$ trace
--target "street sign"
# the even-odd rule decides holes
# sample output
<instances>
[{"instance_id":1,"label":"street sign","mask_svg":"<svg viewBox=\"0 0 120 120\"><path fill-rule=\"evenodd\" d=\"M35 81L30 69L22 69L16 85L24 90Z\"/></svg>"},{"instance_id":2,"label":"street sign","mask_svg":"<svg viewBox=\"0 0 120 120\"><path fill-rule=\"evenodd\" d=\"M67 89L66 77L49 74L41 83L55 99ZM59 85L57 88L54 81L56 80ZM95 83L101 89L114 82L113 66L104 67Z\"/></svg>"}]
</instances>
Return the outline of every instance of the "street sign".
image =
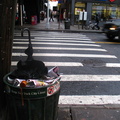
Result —
<instances>
[{"instance_id":1,"label":"street sign","mask_svg":"<svg viewBox=\"0 0 120 120\"><path fill-rule=\"evenodd\" d=\"M87 12L84 12L80 11L79 16L79 20L87 20Z\"/></svg>"}]
</instances>

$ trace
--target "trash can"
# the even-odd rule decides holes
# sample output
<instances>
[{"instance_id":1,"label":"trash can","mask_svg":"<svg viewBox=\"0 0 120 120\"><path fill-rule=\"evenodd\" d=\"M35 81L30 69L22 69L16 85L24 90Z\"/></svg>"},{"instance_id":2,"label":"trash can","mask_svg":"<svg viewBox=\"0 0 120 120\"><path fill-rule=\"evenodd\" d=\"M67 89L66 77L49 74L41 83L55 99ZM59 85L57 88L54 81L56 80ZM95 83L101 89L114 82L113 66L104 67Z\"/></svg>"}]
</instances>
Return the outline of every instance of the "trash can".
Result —
<instances>
[{"instance_id":1,"label":"trash can","mask_svg":"<svg viewBox=\"0 0 120 120\"><path fill-rule=\"evenodd\" d=\"M7 105L7 115L8 119L6 120L57 120L58 114L58 103L60 91L60 77L56 78L55 82L52 84L45 86L33 88L26 88L28 87L23 88L14 86L8 82L8 73L4 78L5 90Z\"/></svg>"},{"instance_id":2,"label":"trash can","mask_svg":"<svg viewBox=\"0 0 120 120\"><path fill-rule=\"evenodd\" d=\"M64 25L65 25L65 29L70 29L70 20L65 20Z\"/></svg>"},{"instance_id":3,"label":"trash can","mask_svg":"<svg viewBox=\"0 0 120 120\"><path fill-rule=\"evenodd\" d=\"M36 25L37 23L37 16L31 16L31 23L32 25Z\"/></svg>"}]
</instances>

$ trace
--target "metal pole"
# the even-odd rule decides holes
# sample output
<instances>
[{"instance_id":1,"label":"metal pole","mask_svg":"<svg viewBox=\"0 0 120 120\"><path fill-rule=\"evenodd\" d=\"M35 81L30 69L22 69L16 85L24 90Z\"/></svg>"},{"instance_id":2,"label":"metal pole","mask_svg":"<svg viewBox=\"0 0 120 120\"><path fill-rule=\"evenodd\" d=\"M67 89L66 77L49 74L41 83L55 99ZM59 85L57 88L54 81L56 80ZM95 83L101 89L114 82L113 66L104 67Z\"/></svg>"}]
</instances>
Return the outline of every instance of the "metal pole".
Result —
<instances>
[{"instance_id":1,"label":"metal pole","mask_svg":"<svg viewBox=\"0 0 120 120\"><path fill-rule=\"evenodd\" d=\"M71 9L71 25L74 25L74 18L75 14L74 16L75 10L75 0L72 0Z\"/></svg>"},{"instance_id":2,"label":"metal pole","mask_svg":"<svg viewBox=\"0 0 120 120\"><path fill-rule=\"evenodd\" d=\"M49 0L48 0L47 5L47 19L46 28L49 29L50 28L49 19Z\"/></svg>"},{"instance_id":3,"label":"metal pole","mask_svg":"<svg viewBox=\"0 0 120 120\"><path fill-rule=\"evenodd\" d=\"M23 12L22 5L20 5L20 12L21 22L21 26L23 26L23 13L22 15Z\"/></svg>"},{"instance_id":4,"label":"metal pole","mask_svg":"<svg viewBox=\"0 0 120 120\"><path fill-rule=\"evenodd\" d=\"M57 22L59 22L58 27L59 30L60 28L61 16L60 18L61 14L61 6L60 4L59 12L59 16L58 17L59 21Z\"/></svg>"},{"instance_id":5,"label":"metal pole","mask_svg":"<svg viewBox=\"0 0 120 120\"><path fill-rule=\"evenodd\" d=\"M83 30L84 22L84 12L83 10L82 19L82 28Z\"/></svg>"}]
</instances>

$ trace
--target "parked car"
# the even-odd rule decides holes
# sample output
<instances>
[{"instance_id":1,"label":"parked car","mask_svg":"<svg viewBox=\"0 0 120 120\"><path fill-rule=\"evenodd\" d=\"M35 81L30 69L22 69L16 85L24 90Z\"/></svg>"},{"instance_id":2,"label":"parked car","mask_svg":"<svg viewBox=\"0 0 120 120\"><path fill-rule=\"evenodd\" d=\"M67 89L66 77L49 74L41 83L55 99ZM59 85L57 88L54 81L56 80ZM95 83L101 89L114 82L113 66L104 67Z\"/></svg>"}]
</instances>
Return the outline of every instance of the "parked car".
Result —
<instances>
[{"instance_id":1,"label":"parked car","mask_svg":"<svg viewBox=\"0 0 120 120\"><path fill-rule=\"evenodd\" d=\"M102 28L103 31L106 35L108 39L114 39L117 35L120 41L120 19L113 19L108 22L106 22L103 26L103 30Z\"/></svg>"}]
</instances>

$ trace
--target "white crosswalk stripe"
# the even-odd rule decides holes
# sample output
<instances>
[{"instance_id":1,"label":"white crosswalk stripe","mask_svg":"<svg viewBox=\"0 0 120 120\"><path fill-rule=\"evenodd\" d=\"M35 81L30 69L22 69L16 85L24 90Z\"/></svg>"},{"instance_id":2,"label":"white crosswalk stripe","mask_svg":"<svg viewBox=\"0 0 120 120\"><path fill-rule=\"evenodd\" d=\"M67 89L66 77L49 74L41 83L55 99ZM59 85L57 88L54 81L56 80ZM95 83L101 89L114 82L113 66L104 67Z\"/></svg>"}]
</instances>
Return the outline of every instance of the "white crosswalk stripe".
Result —
<instances>
[{"instance_id":1,"label":"white crosswalk stripe","mask_svg":"<svg viewBox=\"0 0 120 120\"><path fill-rule=\"evenodd\" d=\"M46 66L84 66L82 63L76 62L44 62ZM107 63L102 66L103 67L120 67L120 63ZM14 61L12 61L11 65L12 63L12 66L16 66L17 65L17 61L12 62Z\"/></svg>"},{"instance_id":2,"label":"white crosswalk stripe","mask_svg":"<svg viewBox=\"0 0 120 120\"><path fill-rule=\"evenodd\" d=\"M64 43L56 43L58 42L54 43L56 42L52 43L40 42L32 42L32 44L36 44L39 45L37 44L44 45L58 45L63 46L61 45L70 46L74 46L72 45L77 46L93 46L100 47L100 45L92 44L81 44L73 43L75 44L71 43L66 43L68 44ZM28 42L13 42L13 44L28 44Z\"/></svg>"},{"instance_id":3,"label":"white crosswalk stripe","mask_svg":"<svg viewBox=\"0 0 120 120\"><path fill-rule=\"evenodd\" d=\"M60 54L56 53L33 53L33 56L43 56L56 57L56 56L59 57L88 57L92 58L90 57L103 58L118 58L116 56L112 55L104 55L90 54L62 54L58 53ZM13 53L12 56L28 56L23 53Z\"/></svg>"},{"instance_id":4,"label":"white crosswalk stripe","mask_svg":"<svg viewBox=\"0 0 120 120\"><path fill-rule=\"evenodd\" d=\"M74 62L44 62L46 66L83 66L83 64L82 63ZM15 62L12 62L12 66L16 66L17 62L13 61Z\"/></svg>"},{"instance_id":5,"label":"white crosswalk stripe","mask_svg":"<svg viewBox=\"0 0 120 120\"><path fill-rule=\"evenodd\" d=\"M81 51L79 50L84 51L99 51L106 52L106 50L105 49L95 48L84 48L86 47L82 48L76 48L78 47L73 48L69 48L55 47L33 47L33 49L37 49L38 51L38 49L43 50L41 49L45 50L43 49L54 50L69 50L70 51L77 50ZM23 50L27 48L28 47L20 47L22 46L19 47L13 46L13 49L23 49Z\"/></svg>"},{"instance_id":6,"label":"white crosswalk stripe","mask_svg":"<svg viewBox=\"0 0 120 120\"><path fill-rule=\"evenodd\" d=\"M82 63L76 62L44 62L46 66L84 66ZM102 66L103 67L120 67L120 63L107 63ZM13 62L12 60L12 66L16 66L17 65L17 61L15 61Z\"/></svg>"},{"instance_id":7,"label":"white crosswalk stripe","mask_svg":"<svg viewBox=\"0 0 120 120\"><path fill-rule=\"evenodd\" d=\"M120 81L120 75L62 75L62 77L61 81Z\"/></svg>"},{"instance_id":8,"label":"white crosswalk stripe","mask_svg":"<svg viewBox=\"0 0 120 120\"><path fill-rule=\"evenodd\" d=\"M97 105L112 104L120 104L120 95L115 96L117 95L99 95L101 96L97 95L88 95L84 96L70 95L72 96L65 95L61 95L59 99L59 104L69 104L67 105L71 104L74 105L72 104L78 105L76 104L87 105L92 105L90 104Z\"/></svg>"},{"instance_id":9,"label":"white crosswalk stripe","mask_svg":"<svg viewBox=\"0 0 120 120\"><path fill-rule=\"evenodd\" d=\"M46 38L42 39L42 41L53 42L62 42L73 43L71 42L76 43L95 43L93 41L89 41L84 39L80 41L79 39L77 40L75 39L74 41L73 39L69 41L68 42L68 37L67 40L63 39L65 40L59 39L58 41L55 37L55 39L51 38L53 39L47 39L49 38L45 39ZM13 40L17 42L18 40L24 42L29 41L27 39L23 40L24 39L15 39ZM40 43L41 39L31 39L32 42L38 42L39 41Z\"/></svg>"},{"instance_id":10,"label":"white crosswalk stripe","mask_svg":"<svg viewBox=\"0 0 120 120\"><path fill-rule=\"evenodd\" d=\"M104 49L102 49L100 45L96 44L83 34L63 33L59 33L55 34L54 32L51 32L47 34L47 32L32 32L31 36L35 37L31 39L34 51L35 50L42 50L42 52L34 52L33 56L43 58L47 57L50 58L57 58L58 60L59 61L44 61L45 65L51 67L55 66L64 67L68 67L68 69L72 69L78 67L82 68L85 66L81 61L79 62L74 60L74 57L75 58L79 59L80 58L94 58L99 59L97 58L104 59L117 59L117 57L106 52L108 51ZM59 104L80 104L84 105L93 104L120 104L120 95L112 95L114 94L108 95L103 95L105 94L99 95L100 94L90 95L78 94L78 92L76 88L74 88L75 90L76 94L72 94L67 88L62 88L63 92L67 90L67 94L61 94L59 100ZM74 82L74 84L77 84L77 82L119 82L120 80L120 75L102 74L96 74L98 75L92 74L72 74L74 73L64 74L64 73L60 76L62 76L61 83L61 87L63 84L67 84L71 82ZM25 53L20 52L20 50L25 50L27 47L28 42L27 38L23 39L24 38L18 38L22 35L19 33L15 33L16 38L14 38L13 45L13 50L12 57L18 57L23 56L21 57L26 57ZM102 68L118 68L120 67L120 63L118 62L114 63L109 61L104 64L101 65ZM14 61L14 58L11 64L13 68L17 65L17 60L15 59ZM64 59L71 58L68 60L72 60L74 61L66 61L60 62L59 59L61 60L61 58ZM25 32L24 36L28 36ZM74 86L69 85L68 86L68 87L72 87ZM77 54L76 51L80 51ZM53 52L48 52L48 51L52 51ZM73 89L73 88L69 88L69 89ZM90 51L87 53L85 52ZM58 51L57 52L57 53L54 52ZM99 52L99 54L96 53ZM97 84L96 87L98 87Z\"/></svg>"}]
</instances>

